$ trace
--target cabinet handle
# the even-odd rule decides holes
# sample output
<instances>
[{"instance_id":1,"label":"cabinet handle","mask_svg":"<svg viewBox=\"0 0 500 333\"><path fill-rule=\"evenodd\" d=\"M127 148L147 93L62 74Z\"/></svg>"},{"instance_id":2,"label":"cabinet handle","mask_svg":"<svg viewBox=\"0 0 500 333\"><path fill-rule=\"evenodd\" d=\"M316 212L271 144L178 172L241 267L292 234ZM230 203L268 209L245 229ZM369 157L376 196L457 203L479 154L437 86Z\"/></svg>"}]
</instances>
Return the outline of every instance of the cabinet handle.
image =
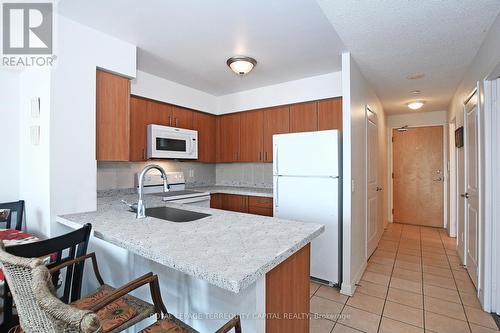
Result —
<instances>
[{"instance_id":1,"label":"cabinet handle","mask_svg":"<svg viewBox=\"0 0 500 333\"><path fill-rule=\"evenodd\" d=\"M262 161L262 152L259 152L259 161Z\"/></svg>"},{"instance_id":2,"label":"cabinet handle","mask_svg":"<svg viewBox=\"0 0 500 333\"><path fill-rule=\"evenodd\" d=\"M268 160L267 155L267 150L265 153L265 161L267 161Z\"/></svg>"}]
</instances>

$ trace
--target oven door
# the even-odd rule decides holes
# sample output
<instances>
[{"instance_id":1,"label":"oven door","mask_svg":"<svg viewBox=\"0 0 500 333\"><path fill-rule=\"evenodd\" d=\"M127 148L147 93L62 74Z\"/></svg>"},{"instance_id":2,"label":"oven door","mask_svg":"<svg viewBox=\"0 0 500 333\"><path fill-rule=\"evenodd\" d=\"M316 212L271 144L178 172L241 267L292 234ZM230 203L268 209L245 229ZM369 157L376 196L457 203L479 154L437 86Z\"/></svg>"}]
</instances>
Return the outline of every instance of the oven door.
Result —
<instances>
[{"instance_id":1,"label":"oven door","mask_svg":"<svg viewBox=\"0 0 500 333\"><path fill-rule=\"evenodd\" d=\"M202 207L209 208L210 208L210 199L211 199L209 195L205 196L201 196L189 198L187 198L169 201L175 203L184 204Z\"/></svg>"},{"instance_id":2,"label":"oven door","mask_svg":"<svg viewBox=\"0 0 500 333\"><path fill-rule=\"evenodd\" d=\"M197 132L195 131L174 129L167 127L155 125L148 125L148 159L161 158L184 159L197 159Z\"/></svg>"}]
</instances>

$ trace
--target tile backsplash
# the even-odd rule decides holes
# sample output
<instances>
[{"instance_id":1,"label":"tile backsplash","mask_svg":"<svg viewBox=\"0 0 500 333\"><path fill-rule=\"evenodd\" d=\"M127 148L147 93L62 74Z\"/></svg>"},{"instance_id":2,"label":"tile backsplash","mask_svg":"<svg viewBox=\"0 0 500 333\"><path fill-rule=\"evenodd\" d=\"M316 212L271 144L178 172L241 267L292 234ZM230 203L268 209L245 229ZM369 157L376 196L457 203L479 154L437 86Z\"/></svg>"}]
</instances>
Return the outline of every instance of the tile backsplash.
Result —
<instances>
[{"instance_id":1,"label":"tile backsplash","mask_svg":"<svg viewBox=\"0 0 500 333\"><path fill-rule=\"evenodd\" d=\"M191 187L216 185L229 186L237 186L267 188L272 188L272 164L266 163L240 163L218 164L209 164L193 162L163 161L153 161L164 168L167 172L180 171L184 172L186 179L186 184ZM145 165L154 162L115 162L99 161L97 164L97 190L100 191L134 188L135 184L134 175L141 171Z\"/></svg>"},{"instance_id":2,"label":"tile backsplash","mask_svg":"<svg viewBox=\"0 0 500 333\"><path fill-rule=\"evenodd\" d=\"M229 163L227 164L215 164L216 178L216 184L226 186L240 186L249 187L272 188L273 184L272 171L272 163Z\"/></svg>"},{"instance_id":3,"label":"tile backsplash","mask_svg":"<svg viewBox=\"0 0 500 333\"><path fill-rule=\"evenodd\" d=\"M146 164L154 163L160 165L168 172L180 171L184 172L187 185L192 187L199 186L207 186L215 184L215 164L208 164L192 162L165 161L143 162L109 162L99 161L97 164L97 191L133 188L135 185L134 175L140 172Z\"/></svg>"}]
</instances>

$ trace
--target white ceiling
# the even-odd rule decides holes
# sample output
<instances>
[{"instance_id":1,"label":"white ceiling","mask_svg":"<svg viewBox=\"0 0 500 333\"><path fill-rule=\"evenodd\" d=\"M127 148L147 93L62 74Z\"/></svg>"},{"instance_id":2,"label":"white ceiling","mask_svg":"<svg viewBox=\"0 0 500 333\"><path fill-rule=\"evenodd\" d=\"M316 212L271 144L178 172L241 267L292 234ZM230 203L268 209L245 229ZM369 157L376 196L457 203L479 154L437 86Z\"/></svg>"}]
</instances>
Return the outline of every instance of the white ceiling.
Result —
<instances>
[{"instance_id":1,"label":"white ceiling","mask_svg":"<svg viewBox=\"0 0 500 333\"><path fill-rule=\"evenodd\" d=\"M221 95L297 79L341 70L341 53L345 49L337 34L315 0L192 0L188 1L174 0L61 0L57 7L61 14L81 23L134 44L138 46L138 69L216 95ZM237 77L226 65L226 60L233 55L246 55L254 57L258 62L257 67L244 78Z\"/></svg>"},{"instance_id":2,"label":"white ceiling","mask_svg":"<svg viewBox=\"0 0 500 333\"><path fill-rule=\"evenodd\" d=\"M335 29L359 66L364 75L374 87L384 106L384 110L390 114L408 112L405 103L415 99L423 99L427 101L422 111L446 110L451 98L484 39L488 30L500 11L500 0L317 0ZM415 73L424 73L425 77L418 80L407 80L406 76ZM409 92L416 89L423 91L418 98L413 97Z\"/></svg>"}]
</instances>

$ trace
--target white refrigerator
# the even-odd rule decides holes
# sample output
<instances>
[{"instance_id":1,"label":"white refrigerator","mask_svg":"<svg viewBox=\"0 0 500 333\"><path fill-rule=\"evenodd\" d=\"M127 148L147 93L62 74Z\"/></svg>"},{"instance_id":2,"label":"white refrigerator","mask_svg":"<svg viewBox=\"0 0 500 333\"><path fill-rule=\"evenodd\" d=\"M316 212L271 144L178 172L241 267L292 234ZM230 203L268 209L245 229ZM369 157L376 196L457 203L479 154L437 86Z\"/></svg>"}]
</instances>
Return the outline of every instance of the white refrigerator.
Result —
<instances>
[{"instance_id":1,"label":"white refrigerator","mask_svg":"<svg viewBox=\"0 0 500 333\"><path fill-rule=\"evenodd\" d=\"M325 232L311 242L311 276L334 285L340 284L341 243L340 174L339 132L335 130L322 131L284 134L273 135L273 151L274 155L273 166L273 208L275 217L306 222L317 223L325 225Z\"/></svg>"}]
</instances>

